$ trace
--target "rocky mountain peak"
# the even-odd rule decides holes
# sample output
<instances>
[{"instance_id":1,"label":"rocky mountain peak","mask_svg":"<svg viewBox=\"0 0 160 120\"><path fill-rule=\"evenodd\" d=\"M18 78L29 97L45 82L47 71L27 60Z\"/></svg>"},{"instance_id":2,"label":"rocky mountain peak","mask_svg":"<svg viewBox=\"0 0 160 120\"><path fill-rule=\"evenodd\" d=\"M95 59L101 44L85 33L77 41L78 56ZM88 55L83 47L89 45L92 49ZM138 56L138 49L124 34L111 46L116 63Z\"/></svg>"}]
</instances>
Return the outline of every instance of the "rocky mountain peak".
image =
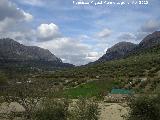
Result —
<instances>
[{"instance_id":1,"label":"rocky mountain peak","mask_svg":"<svg viewBox=\"0 0 160 120\"><path fill-rule=\"evenodd\" d=\"M149 48L157 45L160 44L160 31L155 31L154 33L150 34L143 39L139 44L139 47L144 48Z\"/></svg>"},{"instance_id":2,"label":"rocky mountain peak","mask_svg":"<svg viewBox=\"0 0 160 120\"><path fill-rule=\"evenodd\" d=\"M62 61L49 51L49 50L34 46L24 46L23 44L17 43L19 42L12 40L14 39L6 38L4 39L0 39L0 59L5 59L3 58L7 59L22 60L36 60L49 61L62 62Z\"/></svg>"},{"instance_id":3,"label":"rocky mountain peak","mask_svg":"<svg viewBox=\"0 0 160 120\"><path fill-rule=\"evenodd\" d=\"M122 41L124 42L120 42L116 44L110 48L108 49L106 53L115 52L121 52L119 51L123 52L132 50L132 49L137 45L130 42L128 42Z\"/></svg>"},{"instance_id":4,"label":"rocky mountain peak","mask_svg":"<svg viewBox=\"0 0 160 120\"><path fill-rule=\"evenodd\" d=\"M134 49L137 45L129 42L120 42L116 44L107 50L106 54L105 54L100 58L97 60L102 62L105 61L113 60L121 58L126 54L127 54Z\"/></svg>"}]
</instances>

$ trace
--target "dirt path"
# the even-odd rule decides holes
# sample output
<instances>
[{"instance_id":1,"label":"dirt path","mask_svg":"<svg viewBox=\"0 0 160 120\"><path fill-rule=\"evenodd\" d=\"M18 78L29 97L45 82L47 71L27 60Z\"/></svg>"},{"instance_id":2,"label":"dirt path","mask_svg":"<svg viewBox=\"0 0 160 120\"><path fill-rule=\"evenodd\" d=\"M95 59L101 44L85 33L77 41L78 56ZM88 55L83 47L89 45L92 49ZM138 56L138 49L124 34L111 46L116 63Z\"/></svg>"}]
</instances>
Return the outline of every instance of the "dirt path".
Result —
<instances>
[{"instance_id":1,"label":"dirt path","mask_svg":"<svg viewBox=\"0 0 160 120\"><path fill-rule=\"evenodd\" d=\"M100 114L101 112L100 116L100 120L124 120L123 116L127 114L129 109L130 108L124 107L121 105L117 103L100 103L100 107L101 109Z\"/></svg>"}]
</instances>

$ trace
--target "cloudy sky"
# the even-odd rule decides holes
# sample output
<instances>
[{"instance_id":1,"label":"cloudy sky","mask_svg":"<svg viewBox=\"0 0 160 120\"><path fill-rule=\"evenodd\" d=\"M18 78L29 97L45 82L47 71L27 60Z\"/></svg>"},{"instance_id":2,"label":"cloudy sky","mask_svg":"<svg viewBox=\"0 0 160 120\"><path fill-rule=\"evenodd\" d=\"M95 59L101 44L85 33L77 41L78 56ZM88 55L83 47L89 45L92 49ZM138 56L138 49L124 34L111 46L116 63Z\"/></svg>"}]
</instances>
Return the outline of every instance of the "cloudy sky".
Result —
<instances>
[{"instance_id":1,"label":"cloudy sky","mask_svg":"<svg viewBox=\"0 0 160 120\"><path fill-rule=\"evenodd\" d=\"M132 4L126 5L92 5L94 4L86 5L76 5L77 0L68 0L0 0L0 38L7 37L12 38L21 43L26 45L30 45L42 47L50 50L54 54L65 62L71 63L77 65L81 65L93 61L97 59L105 53L107 49L116 43L123 41L129 41L134 43L138 43L146 35L160 29L160 0L149 0L147 5ZM137 1L127 0L120 0L123 2L129 2L131 3ZM97 1L93 0L83 0L86 2ZM107 1L118 2L115 0L105 0Z\"/></svg>"}]
</instances>

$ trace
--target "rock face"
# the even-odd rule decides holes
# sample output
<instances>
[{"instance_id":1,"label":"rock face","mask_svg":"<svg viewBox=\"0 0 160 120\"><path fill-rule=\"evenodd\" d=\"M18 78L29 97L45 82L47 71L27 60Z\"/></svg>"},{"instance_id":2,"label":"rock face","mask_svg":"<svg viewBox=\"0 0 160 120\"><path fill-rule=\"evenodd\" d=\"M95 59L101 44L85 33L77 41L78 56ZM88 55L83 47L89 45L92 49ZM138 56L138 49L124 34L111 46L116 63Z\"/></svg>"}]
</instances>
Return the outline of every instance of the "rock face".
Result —
<instances>
[{"instance_id":1,"label":"rock face","mask_svg":"<svg viewBox=\"0 0 160 120\"><path fill-rule=\"evenodd\" d=\"M0 39L0 59L8 59L12 60L10 59L17 60L38 60L47 61L62 62L62 61L49 51L50 50L39 48L41 47L31 46L25 46L11 39L7 38L5 39Z\"/></svg>"},{"instance_id":2,"label":"rock face","mask_svg":"<svg viewBox=\"0 0 160 120\"><path fill-rule=\"evenodd\" d=\"M63 63L61 59L57 58L54 54L52 54L49 50L34 46L25 46L11 39L8 38L4 39L0 39L0 66L6 68L18 68L16 67L26 68L45 69L50 70L69 67L74 67L74 65L66 63Z\"/></svg>"},{"instance_id":3,"label":"rock face","mask_svg":"<svg viewBox=\"0 0 160 120\"><path fill-rule=\"evenodd\" d=\"M139 48L149 48L160 44L160 31L157 31L145 37L139 44Z\"/></svg>"},{"instance_id":4,"label":"rock face","mask_svg":"<svg viewBox=\"0 0 160 120\"><path fill-rule=\"evenodd\" d=\"M100 57L98 61L102 62L105 61L113 60L121 58L125 55L127 54L134 49L137 45L129 42L120 42L116 44L107 50L106 54L104 54L101 58Z\"/></svg>"}]
</instances>

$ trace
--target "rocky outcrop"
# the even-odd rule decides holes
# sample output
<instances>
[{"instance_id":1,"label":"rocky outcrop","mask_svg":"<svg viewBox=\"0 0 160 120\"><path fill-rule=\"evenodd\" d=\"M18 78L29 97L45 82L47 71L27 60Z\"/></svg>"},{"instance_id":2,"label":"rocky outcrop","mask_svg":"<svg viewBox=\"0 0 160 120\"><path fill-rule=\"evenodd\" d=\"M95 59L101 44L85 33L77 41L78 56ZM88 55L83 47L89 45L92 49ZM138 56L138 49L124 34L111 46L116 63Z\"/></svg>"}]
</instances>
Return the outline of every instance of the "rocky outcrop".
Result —
<instances>
[{"instance_id":1,"label":"rocky outcrop","mask_svg":"<svg viewBox=\"0 0 160 120\"><path fill-rule=\"evenodd\" d=\"M106 61L113 60L121 58L125 55L127 54L134 49L137 45L129 42L120 42L116 44L107 50L106 54L105 54L100 58L97 60L101 62L103 61Z\"/></svg>"},{"instance_id":2,"label":"rocky outcrop","mask_svg":"<svg viewBox=\"0 0 160 120\"><path fill-rule=\"evenodd\" d=\"M150 34L143 39L139 44L139 48L149 48L160 44L160 31L157 31L155 32L151 34Z\"/></svg>"},{"instance_id":3,"label":"rocky outcrop","mask_svg":"<svg viewBox=\"0 0 160 120\"><path fill-rule=\"evenodd\" d=\"M53 70L57 69L62 68L74 67L74 65L66 63L63 63L61 59L57 57L49 51L49 50L34 46L26 46L15 41L11 39L7 38L5 39L0 39L0 64L1 68L7 68L7 69L12 67L13 68L25 68L38 69Z\"/></svg>"}]
</instances>

